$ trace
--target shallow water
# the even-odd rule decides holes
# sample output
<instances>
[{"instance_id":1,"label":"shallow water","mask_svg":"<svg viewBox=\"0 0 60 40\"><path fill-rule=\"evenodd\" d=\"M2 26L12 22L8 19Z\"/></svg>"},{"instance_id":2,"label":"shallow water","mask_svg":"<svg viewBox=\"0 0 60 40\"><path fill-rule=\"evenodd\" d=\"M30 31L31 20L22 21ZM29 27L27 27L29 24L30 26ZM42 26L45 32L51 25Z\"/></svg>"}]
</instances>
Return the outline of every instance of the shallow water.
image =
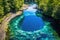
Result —
<instances>
[{"instance_id":1,"label":"shallow water","mask_svg":"<svg viewBox=\"0 0 60 40\"><path fill-rule=\"evenodd\" d=\"M10 38L8 39L13 40L55 40L54 36L53 35L52 29L50 28L51 26L50 27L50 22L45 21L47 22L43 21L44 20L40 17L37 17L36 14L37 9L33 9L29 10L28 8L28 10L24 10L23 13L23 15L18 16L11 20L9 24L10 36ZM34 11L30 11L32 10L33 10ZM27 33L27 31L28 31L28 32ZM33 32L34 31L36 32Z\"/></svg>"},{"instance_id":2,"label":"shallow water","mask_svg":"<svg viewBox=\"0 0 60 40\"><path fill-rule=\"evenodd\" d=\"M42 29L44 27L44 22L43 19L41 17L37 17L36 14L34 14L34 12L31 11L30 13L29 11L25 11L23 13L28 13L24 15L30 14L27 16L25 16L21 25L19 24L21 27L22 30L24 30L24 31L36 31L36 30L39 30ZM34 15L33 14L34 14ZM20 22L19 22L20 23Z\"/></svg>"},{"instance_id":3,"label":"shallow water","mask_svg":"<svg viewBox=\"0 0 60 40\"><path fill-rule=\"evenodd\" d=\"M22 30L27 31L34 31L42 29L44 27L44 23L42 19L42 18L35 16L26 16L26 18L25 16L21 26Z\"/></svg>"}]
</instances>

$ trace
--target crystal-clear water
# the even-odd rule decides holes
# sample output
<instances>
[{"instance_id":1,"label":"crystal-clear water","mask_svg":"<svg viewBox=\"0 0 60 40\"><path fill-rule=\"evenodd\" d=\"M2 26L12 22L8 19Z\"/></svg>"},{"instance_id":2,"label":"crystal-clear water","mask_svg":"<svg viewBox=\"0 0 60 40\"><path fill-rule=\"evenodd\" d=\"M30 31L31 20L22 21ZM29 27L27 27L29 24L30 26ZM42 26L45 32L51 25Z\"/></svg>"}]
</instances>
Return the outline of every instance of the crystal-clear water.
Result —
<instances>
[{"instance_id":1,"label":"crystal-clear water","mask_svg":"<svg viewBox=\"0 0 60 40\"><path fill-rule=\"evenodd\" d=\"M37 5L32 5L34 6L27 7L29 8L23 11L24 17L23 21L21 25L19 24L20 25L22 30L27 31L34 31L42 29L44 26L44 22L42 18L41 17L37 17L36 14L37 9L35 9L33 8ZM19 23L20 23L20 22L19 21Z\"/></svg>"},{"instance_id":2,"label":"crystal-clear water","mask_svg":"<svg viewBox=\"0 0 60 40\"><path fill-rule=\"evenodd\" d=\"M23 11L23 15L18 16L12 19L9 23L9 29L10 33L9 40L55 40L55 38L53 34L52 28L51 27L50 22L44 21L43 20L41 17L37 17L36 14L37 9L35 9L33 8L37 6L34 4L34 6L27 7L29 8Z\"/></svg>"},{"instance_id":3,"label":"crystal-clear water","mask_svg":"<svg viewBox=\"0 0 60 40\"><path fill-rule=\"evenodd\" d=\"M42 19L42 18L35 16L31 16L33 15L24 17L24 19L21 26L22 30L27 31L34 31L42 29L44 27L44 23Z\"/></svg>"}]
</instances>

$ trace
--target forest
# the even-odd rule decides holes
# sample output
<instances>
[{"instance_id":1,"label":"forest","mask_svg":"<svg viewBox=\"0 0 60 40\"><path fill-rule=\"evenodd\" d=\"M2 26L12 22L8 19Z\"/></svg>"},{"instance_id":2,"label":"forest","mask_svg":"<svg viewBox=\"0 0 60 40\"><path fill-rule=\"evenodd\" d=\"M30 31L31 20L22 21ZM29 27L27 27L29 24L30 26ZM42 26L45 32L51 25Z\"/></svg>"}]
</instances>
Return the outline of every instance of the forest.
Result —
<instances>
[{"instance_id":1,"label":"forest","mask_svg":"<svg viewBox=\"0 0 60 40\"><path fill-rule=\"evenodd\" d=\"M32 0L38 5L38 9L41 9L42 11L43 18L44 17L53 19L52 20L51 24L52 22L52 26L54 26L53 29L56 30L56 31L60 36L59 32L60 34L60 26L59 28L60 24L60 0ZM16 12L20 11L20 10L23 6L25 4L25 0L0 0L0 23L1 25L3 21L5 16L7 15L7 17L11 15L9 15L10 12L16 14ZM49 20L48 18L47 20ZM0 27L1 27L1 26L0 25ZM8 29L8 31L9 31L9 30Z\"/></svg>"},{"instance_id":2,"label":"forest","mask_svg":"<svg viewBox=\"0 0 60 40\"><path fill-rule=\"evenodd\" d=\"M41 7L43 9L43 13L47 15L51 16L57 19L60 19L60 0L36 0L37 3L40 9Z\"/></svg>"},{"instance_id":3,"label":"forest","mask_svg":"<svg viewBox=\"0 0 60 40\"><path fill-rule=\"evenodd\" d=\"M24 0L0 0L0 23L3 19L2 18L7 14L10 12L17 12L22 6L24 2Z\"/></svg>"},{"instance_id":4,"label":"forest","mask_svg":"<svg viewBox=\"0 0 60 40\"><path fill-rule=\"evenodd\" d=\"M43 9L43 13L47 15L51 16L56 19L60 19L60 0L35 0L35 1L38 5L39 8ZM20 11L20 9L24 3L24 0L0 0L0 22L1 22L3 17L10 12L17 12L19 9Z\"/></svg>"}]
</instances>

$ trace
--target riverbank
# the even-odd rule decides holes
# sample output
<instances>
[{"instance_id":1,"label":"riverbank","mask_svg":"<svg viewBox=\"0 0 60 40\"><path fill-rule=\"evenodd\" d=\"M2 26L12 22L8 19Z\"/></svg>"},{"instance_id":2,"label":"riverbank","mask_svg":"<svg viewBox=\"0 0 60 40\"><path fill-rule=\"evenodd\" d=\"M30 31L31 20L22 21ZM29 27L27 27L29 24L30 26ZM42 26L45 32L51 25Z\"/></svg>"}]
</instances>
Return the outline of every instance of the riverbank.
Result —
<instances>
[{"instance_id":1,"label":"riverbank","mask_svg":"<svg viewBox=\"0 0 60 40\"><path fill-rule=\"evenodd\" d=\"M0 37L1 35L0 40L5 40L6 34L8 28L8 24L11 19L17 16L22 14L22 11L19 11L15 13L9 13L5 16L4 17L2 23L0 25Z\"/></svg>"},{"instance_id":2,"label":"riverbank","mask_svg":"<svg viewBox=\"0 0 60 40\"><path fill-rule=\"evenodd\" d=\"M9 21L13 18L21 14L22 12L19 11L19 12L15 14L13 13L9 13L9 16L7 17L5 17L0 26L1 26L0 30L0 34L2 34L0 36L3 36L1 37L0 38L0 40L4 40L4 39L6 35L7 30Z\"/></svg>"},{"instance_id":3,"label":"riverbank","mask_svg":"<svg viewBox=\"0 0 60 40\"><path fill-rule=\"evenodd\" d=\"M0 37L1 35L0 40L5 40L6 34L8 28L8 24L10 20L17 16L22 14L22 11L28 8L28 4L26 7L26 5L22 5L24 6L20 9L21 10L15 13L10 13L12 12L8 13L8 16L4 17L4 18L1 24L0 33ZM56 36L57 36L57 35L56 34Z\"/></svg>"},{"instance_id":4,"label":"riverbank","mask_svg":"<svg viewBox=\"0 0 60 40\"><path fill-rule=\"evenodd\" d=\"M19 11L15 13L13 13L11 12L6 15L2 18L2 22L0 24L0 40L5 40L6 34L8 28L8 24L11 19L19 15L21 15L23 10L27 9L28 5L24 4L23 5Z\"/></svg>"}]
</instances>

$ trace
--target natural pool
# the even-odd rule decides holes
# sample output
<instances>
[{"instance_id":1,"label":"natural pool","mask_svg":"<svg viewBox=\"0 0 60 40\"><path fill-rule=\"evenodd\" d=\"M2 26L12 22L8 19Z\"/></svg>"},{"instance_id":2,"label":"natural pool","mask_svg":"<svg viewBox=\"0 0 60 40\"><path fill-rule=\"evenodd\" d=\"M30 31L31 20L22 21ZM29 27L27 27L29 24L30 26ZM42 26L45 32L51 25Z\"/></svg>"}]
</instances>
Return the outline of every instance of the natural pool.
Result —
<instances>
[{"instance_id":1,"label":"natural pool","mask_svg":"<svg viewBox=\"0 0 60 40\"><path fill-rule=\"evenodd\" d=\"M10 32L10 36L9 40L55 40L52 30L50 26L51 26L50 23L50 22L45 21L41 18L43 17L40 17L36 16L37 9L34 8L38 5L34 4L30 6L29 5L28 9L27 9L23 11L23 15L20 15L14 18L10 21L9 26L10 30L9 28Z\"/></svg>"},{"instance_id":2,"label":"natural pool","mask_svg":"<svg viewBox=\"0 0 60 40\"><path fill-rule=\"evenodd\" d=\"M24 17L25 18L21 21L23 21L21 25L20 22L19 22L18 26L20 27L21 26L21 30L27 31L31 31L30 32L42 29L44 26L44 22L42 18L41 17L37 17L36 14L37 9L33 9L33 7L31 5L28 9L23 11ZM34 6L35 6L35 5L34 4Z\"/></svg>"}]
</instances>

